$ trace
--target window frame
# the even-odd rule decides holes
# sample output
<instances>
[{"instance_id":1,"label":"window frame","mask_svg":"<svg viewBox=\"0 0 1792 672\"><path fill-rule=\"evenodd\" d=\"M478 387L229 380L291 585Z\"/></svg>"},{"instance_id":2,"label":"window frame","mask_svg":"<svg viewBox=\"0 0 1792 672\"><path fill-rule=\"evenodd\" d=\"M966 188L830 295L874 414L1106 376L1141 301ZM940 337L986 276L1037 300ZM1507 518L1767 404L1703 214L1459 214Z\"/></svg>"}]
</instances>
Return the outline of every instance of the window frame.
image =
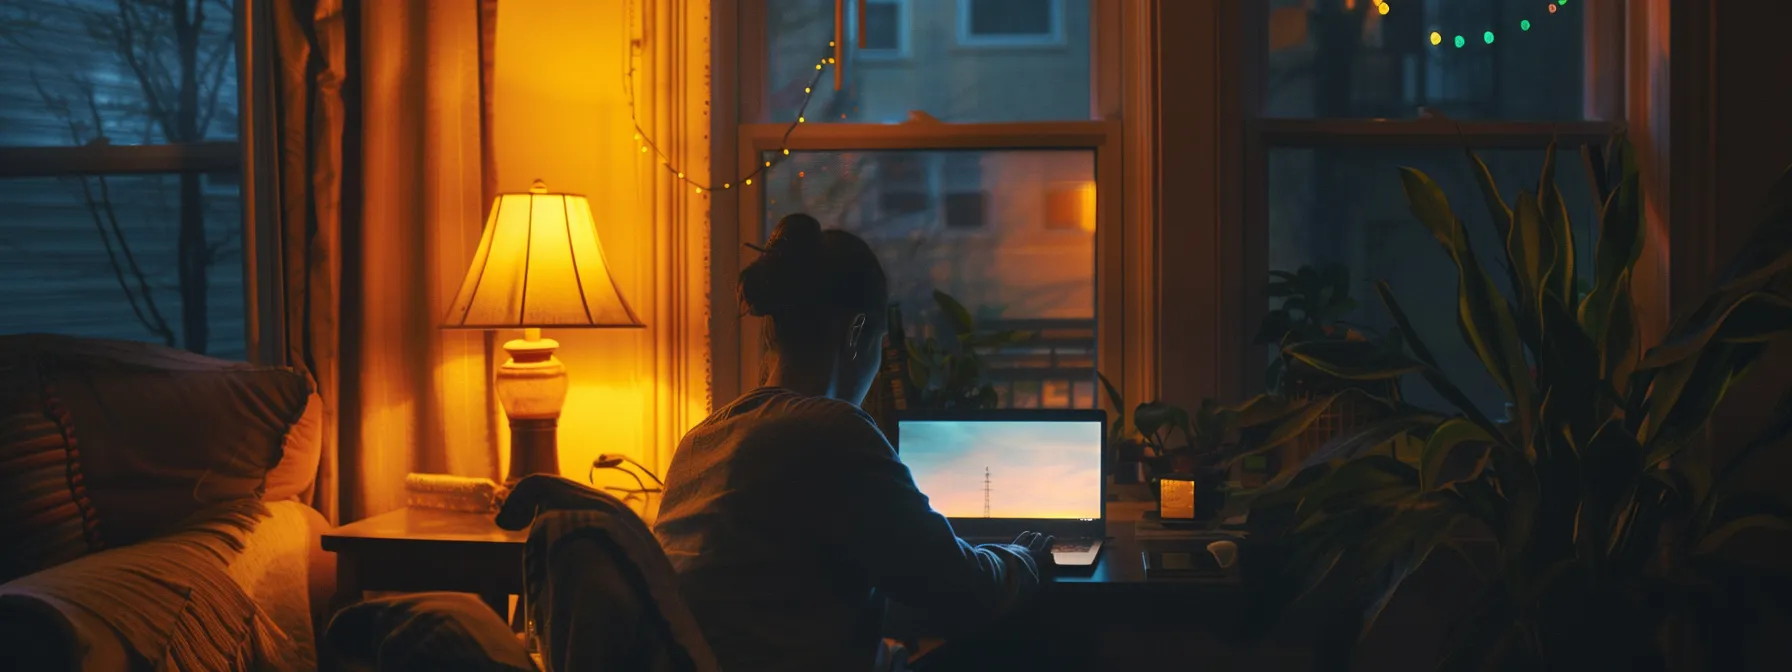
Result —
<instances>
[{"instance_id":1,"label":"window frame","mask_svg":"<svg viewBox=\"0 0 1792 672\"><path fill-rule=\"evenodd\" d=\"M250 149L258 144L271 145L271 138L256 112L257 88L266 89L261 77L252 77L253 67L271 37L263 21L256 18L262 4L253 0L235 0L238 125L238 140L151 145L0 146L0 179L14 178L229 172L239 173L239 199L242 205L242 228L245 358L253 364L279 363L278 315L269 315L266 308L272 287L272 236L266 233L272 208L255 202L263 194L264 171L253 170Z\"/></svg>"},{"instance_id":2,"label":"window frame","mask_svg":"<svg viewBox=\"0 0 1792 672\"><path fill-rule=\"evenodd\" d=\"M1154 301L1136 299L1155 290L1155 188L1139 167L1150 163L1151 49L1127 37L1154 34L1155 1L1091 0L1091 120L1083 121L998 123L804 124L783 143L783 123L741 123L741 119L764 118L766 3L773 0L713 0L715 100L737 99L738 105L717 105L712 112L712 157L719 175L744 175L757 168L763 151L811 151L1079 149L1094 151L1097 197L1095 304L1098 369L1125 392L1127 400L1152 398L1156 392L1156 343ZM761 367L760 319L742 315L735 303L739 271L752 257L743 243L760 239L764 213L762 193L754 187L712 192L711 279L712 396L723 403L758 385Z\"/></svg>"},{"instance_id":3,"label":"window frame","mask_svg":"<svg viewBox=\"0 0 1792 672\"><path fill-rule=\"evenodd\" d=\"M955 38L957 46L972 48L1000 48L1051 47L1064 46L1067 42L1067 30L1065 24L1065 0L1049 0L1051 31L1043 35L980 35L972 31L971 8L975 0L956 0Z\"/></svg>"},{"instance_id":4,"label":"window frame","mask_svg":"<svg viewBox=\"0 0 1792 672\"><path fill-rule=\"evenodd\" d=\"M852 57L870 62L890 62L907 60L912 57L911 37L913 21L912 8L912 0L866 0L866 4L885 4L897 6L896 28L897 32L897 47L893 49L870 49L857 44L856 34L848 29L849 41L856 49ZM846 26L853 26L857 25L858 3L849 1L846 5Z\"/></svg>"},{"instance_id":5,"label":"window frame","mask_svg":"<svg viewBox=\"0 0 1792 672\"><path fill-rule=\"evenodd\" d=\"M1221 88L1230 95L1221 104L1235 111L1243 126L1243 137L1226 162L1241 167L1236 207L1240 223L1236 239L1243 243L1241 277L1231 285L1235 319L1218 321L1228 333L1215 334L1222 346L1218 376L1226 381L1219 393L1242 398L1264 389L1264 368L1253 363L1266 361L1266 346L1250 344L1256 327L1268 309L1262 278L1268 278L1269 203L1268 156L1277 149L1343 148L1427 148L1443 150L1546 149L1552 141L1564 148L1607 141L1612 133L1625 130L1626 72L1625 68L1626 16L1623 0L1582 0L1588 14L1585 26L1586 82L1583 106L1590 121L1456 121L1437 119L1338 119L1267 117L1263 112L1267 65L1269 2L1242 2L1237 10L1217 9L1217 21L1239 29L1219 32L1228 43L1220 48L1233 54L1239 64L1236 86Z\"/></svg>"}]
</instances>

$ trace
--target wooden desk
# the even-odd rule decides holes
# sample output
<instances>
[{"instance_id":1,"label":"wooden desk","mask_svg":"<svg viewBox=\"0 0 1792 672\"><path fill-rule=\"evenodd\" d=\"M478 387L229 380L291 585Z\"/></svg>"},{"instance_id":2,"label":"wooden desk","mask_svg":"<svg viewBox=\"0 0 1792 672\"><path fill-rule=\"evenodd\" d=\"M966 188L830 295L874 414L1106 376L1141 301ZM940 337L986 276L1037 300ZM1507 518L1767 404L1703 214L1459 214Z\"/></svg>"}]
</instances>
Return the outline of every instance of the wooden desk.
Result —
<instances>
[{"instance_id":1,"label":"wooden desk","mask_svg":"<svg viewBox=\"0 0 1792 672\"><path fill-rule=\"evenodd\" d=\"M523 594L523 548L528 531L504 531L493 522L492 514L404 508L334 529L322 535L322 548L337 555L337 591L331 605L332 612L362 599L365 591L389 591L410 592L441 591L476 593L501 616L508 614L508 596Z\"/></svg>"}]
</instances>

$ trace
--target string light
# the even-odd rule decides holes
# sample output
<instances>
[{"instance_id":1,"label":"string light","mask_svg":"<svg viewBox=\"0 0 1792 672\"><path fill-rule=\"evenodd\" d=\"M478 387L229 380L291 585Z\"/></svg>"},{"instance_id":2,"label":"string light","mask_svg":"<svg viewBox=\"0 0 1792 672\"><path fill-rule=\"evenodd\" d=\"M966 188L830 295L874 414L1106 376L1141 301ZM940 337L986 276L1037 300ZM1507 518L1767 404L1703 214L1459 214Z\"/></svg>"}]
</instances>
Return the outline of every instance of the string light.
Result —
<instances>
[{"instance_id":1,"label":"string light","mask_svg":"<svg viewBox=\"0 0 1792 672\"><path fill-rule=\"evenodd\" d=\"M1530 20L1526 19L1525 20L1521 20L1520 25L1522 31L1529 31L1532 25Z\"/></svg>"},{"instance_id":2,"label":"string light","mask_svg":"<svg viewBox=\"0 0 1792 672\"><path fill-rule=\"evenodd\" d=\"M1463 48L1466 43L1466 39L1461 35L1457 35L1454 39L1454 46L1457 48Z\"/></svg>"},{"instance_id":3,"label":"string light","mask_svg":"<svg viewBox=\"0 0 1792 672\"><path fill-rule=\"evenodd\" d=\"M1377 2L1377 11L1382 15L1387 15L1390 11L1390 5L1386 2Z\"/></svg>"},{"instance_id":4,"label":"string light","mask_svg":"<svg viewBox=\"0 0 1792 672\"><path fill-rule=\"evenodd\" d=\"M1430 35L1430 43L1434 46L1440 45L1443 39L1441 33L1434 30Z\"/></svg>"},{"instance_id":5,"label":"string light","mask_svg":"<svg viewBox=\"0 0 1792 672\"><path fill-rule=\"evenodd\" d=\"M628 59L628 69L625 75L625 84L632 124L634 128L633 139L639 143L639 151L644 154L651 150L662 165L679 180L692 186L695 193L700 195L715 189L686 178L683 171L673 166L670 159L646 133L638 120L634 89L635 55L631 49ZM797 127L805 122L805 113L812 100L814 90L822 75L824 66L836 63L831 56L834 42L829 41L827 55L820 58L816 64L816 70L804 88L804 96L798 109L796 120L789 124L780 138L780 145L787 145L791 135ZM744 177L740 183L742 187L752 185L754 179L774 166L775 160L768 160ZM633 26L633 7L630 1L628 8L628 25ZM734 183L726 182L719 189L732 190ZM789 156L791 152L787 147L781 147L781 156Z\"/></svg>"},{"instance_id":6,"label":"string light","mask_svg":"<svg viewBox=\"0 0 1792 672\"><path fill-rule=\"evenodd\" d=\"M1490 31L1486 31L1483 36L1485 44L1493 44L1495 40L1495 36L1494 32Z\"/></svg>"}]
</instances>

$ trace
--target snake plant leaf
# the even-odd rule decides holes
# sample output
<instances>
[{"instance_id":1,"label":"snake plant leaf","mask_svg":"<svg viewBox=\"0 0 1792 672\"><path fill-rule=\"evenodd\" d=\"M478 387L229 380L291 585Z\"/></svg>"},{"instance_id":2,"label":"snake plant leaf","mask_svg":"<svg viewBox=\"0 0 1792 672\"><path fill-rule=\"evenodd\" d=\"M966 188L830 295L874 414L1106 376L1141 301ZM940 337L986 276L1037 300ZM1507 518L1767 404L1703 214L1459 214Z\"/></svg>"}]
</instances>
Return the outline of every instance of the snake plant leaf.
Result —
<instances>
[{"instance_id":1,"label":"snake plant leaf","mask_svg":"<svg viewBox=\"0 0 1792 672\"><path fill-rule=\"evenodd\" d=\"M1596 348L1600 359L1600 368L1609 384L1609 388L1616 393L1624 393L1628 388L1631 375L1641 363L1641 338L1631 286L1630 274L1627 269L1619 278L1609 293L1609 307L1604 309L1599 330L1588 332L1597 335L1598 341ZM1582 310L1582 327L1591 327L1585 317L1586 311Z\"/></svg>"},{"instance_id":2,"label":"snake plant leaf","mask_svg":"<svg viewBox=\"0 0 1792 672\"><path fill-rule=\"evenodd\" d=\"M1612 547L1613 537L1618 533L1617 520L1632 507L1632 500L1645 467L1642 446L1618 418L1612 418L1602 425L1581 453L1580 470L1584 485L1575 519L1575 536L1579 552L1586 558L1603 558Z\"/></svg>"},{"instance_id":3,"label":"snake plant leaf","mask_svg":"<svg viewBox=\"0 0 1792 672\"><path fill-rule=\"evenodd\" d=\"M1397 350L1386 348L1378 343L1365 341L1315 340L1289 344L1283 350L1284 356L1312 367L1322 373L1347 380L1388 380L1419 371L1423 366Z\"/></svg>"},{"instance_id":4,"label":"snake plant leaf","mask_svg":"<svg viewBox=\"0 0 1792 672\"><path fill-rule=\"evenodd\" d=\"M1545 231L1550 238L1549 246L1553 255L1549 273L1552 283L1547 287L1572 305L1579 299L1576 293L1577 277L1575 243L1569 214L1556 182L1556 143L1552 141L1546 151L1543 172L1539 182L1537 198L1540 206Z\"/></svg>"},{"instance_id":5,"label":"snake plant leaf","mask_svg":"<svg viewBox=\"0 0 1792 672\"><path fill-rule=\"evenodd\" d=\"M1511 306L1478 261L1461 228L1457 227L1454 232L1461 252L1455 256L1459 273L1458 321L1461 331L1485 367L1520 412L1517 418L1520 430L1525 435L1531 434L1533 417L1526 411L1532 407L1534 394L1533 383L1516 319Z\"/></svg>"},{"instance_id":6,"label":"snake plant leaf","mask_svg":"<svg viewBox=\"0 0 1792 672\"><path fill-rule=\"evenodd\" d=\"M1703 530L1714 517L1716 509L1732 495L1738 479L1761 451L1779 445L1792 435L1792 389L1782 395L1771 416L1772 420L1754 437L1737 450L1716 474L1706 474L1710 480L1699 484L1705 486L1703 491L1696 493L1701 503L1693 521L1694 530Z\"/></svg>"},{"instance_id":7,"label":"snake plant leaf","mask_svg":"<svg viewBox=\"0 0 1792 672\"><path fill-rule=\"evenodd\" d=\"M1341 460L1352 460L1367 455L1375 448L1386 445L1408 432L1435 427L1446 419L1431 412L1408 409L1332 439L1318 449L1305 461L1304 466ZM1417 469L1408 463L1407 468L1418 474ZM1368 455L1395 459L1389 455Z\"/></svg>"},{"instance_id":8,"label":"snake plant leaf","mask_svg":"<svg viewBox=\"0 0 1792 672\"><path fill-rule=\"evenodd\" d=\"M1451 457L1460 448L1466 445L1493 444L1496 440L1479 426L1464 418L1451 418L1438 425L1427 440L1420 457L1421 488L1427 492L1441 486L1440 475Z\"/></svg>"},{"instance_id":9,"label":"snake plant leaf","mask_svg":"<svg viewBox=\"0 0 1792 672\"><path fill-rule=\"evenodd\" d=\"M1407 579L1426 562L1434 550L1447 540L1447 535L1466 517L1451 498L1436 493L1420 494L1401 503L1397 518L1384 522L1368 537L1360 548L1362 566L1371 569L1359 638L1366 637L1388 604Z\"/></svg>"},{"instance_id":10,"label":"snake plant leaf","mask_svg":"<svg viewBox=\"0 0 1792 672\"><path fill-rule=\"evenodd\" d=\"M1792 300L1771 292L1757 291L1745 295L1719 313L1715 319L1694 329L1671 334L1662 344L1650 350L1641 365L1645 368L1658 368L1699 354L1712 342L1745 343L1770 341L1792 333Z\"/></svg>"},{"instance_id":11,"label":"snake plant leaf","mask_svg":"<svg viewBox=\"0 0 1792 672\"><path fill-rule=\"evenodd\" d=\"M1392 292L1391 287L1384 281L1376 281L1376 291L1398 327L1400 333L1406 336L1405 345L1410 348L1415 358L1426 367L1420 372L1429 385L1469 419L1503 444L1508 442L1486 415L1482 413L1472 400L1442 372L1436 359L1414 330L1411 321Z\"/></svg>"},{"instance_id":12,"label":"snake plant leaf","mask_svg":"<svg viewBox=\"0 0 1792 672\"><path fill-rule=\"evenodd\" d=\"M1321 512L1361 512L1366 507L1394 504L1418 493L1418 473L1411 466L1391 457L1382 455L1366 455L1342 464L1325 477L1306 490L1297 510L1303 515Z\"/></svg>"},{"instance_id":13,"label":"snake plant leaf","mask_svg":"<svg viewBox=\"0 0 1792 672\"><path fill-rule=\"evenodd\" d=\"M1487 166L1471 149L1466 151L1472 165L1472 172L1481 190L1489 215L1499 240L1504 241L1509 240L1514 216L1512 211L1503 200L1498 187ZM1509 278L1513 287L1520 286L1515 275ZM1508 266L1509 273L1515 270Z\"/></svg>"},{"instance_id":14,"label":"snake plant leaf","mask_svg":"<svg viewBox=\"0 0 1792 672\"><path fill-rule=\"evenodd\" d=\"M1747 374L1758 361L1765 348L1765 343L1723 344L1708 350L1694 362L1693 367L1670 407L1662 408L1651 401L1650 420L1654 421L1657 412L1663 412L1662 420L1647 440L1649 451L1648 464L1656 464L1675 455L1702 431L1732 385Z\"/></svg>"},{"instance_id":15,"label":"snake plant leaf","mask_svg":"<svg viewBox=\"0 0 1792 672\"><path fill-rule=\"evenodd\" d=\"M1643 199L1639 175L1633 171L1622 176L1616 191L1606 198L1601 210L1601 226L1595 250L1595 267L1593 273L1593 289L1583 301L1580 313L1581 321L1590 333L1600 333L1611 296L1634 267L1642 252L1644 244L1643 211Z\"/></svg>"},{"instance_id":16,"label":"snake plant leaf","mask_svg":"<svg viewBox=\"0 0 1792 672\"><path fill-rule=\"evenodd\" d=\"M1539 294L1546 283L1546 277L1553 259L1548 258L1553 248L1546 246L1547 239L1544 220L1537 200L1527 191L1520 190L1517 197L1511 226L1505 241L1507 255L1511 262L1517 282L1513 288L1514 293L1523 298L1528 299Z\"/></svg>"},{"instance_id":17,"label":"snake plant leaf","mask_svg":"<svg viewBox=\"0 0 1792 672\"><path fill-rule=\"evenodd\" d=\"M1614 395L1601 372L1601 354L1597 346L1582 329L1565 302L1552 291L1541 297L1539 307L1544 326L1543 332L1545 347L1538 354L1540 376L1553 394L1551 410L1573 431L1572 437L1578 445L1591 437L1602 419L1596 416L1596 410Z\"/></svg>"},{"instance_id":18,"label":"snake plant leaf","mask_svg":"<svg viewBox=\"0 0 1792 672\"><path fill-rule=\"evenodd\" d=\"M1715 554L1736 536L1751 530L1773 531L1783 534L1792 534L1792 520L1782 516L1767 514L1754 514L1735 519L1719 526L1699 541L1694 554L1703 555Z\"/></svg>"},{"instance_id":19,"label":"snake plant leaf","mask_svg":"<svg viewBox=\"0 0 1792 672\"><path fill-rule=\"evenodd\" d=\"M1128 426L1126 419L1126 408L1123 397L1118 390L1104 374L1097 372L1098 379L1102 386L1112 409L1113 417L1109 430L1110 439L1117 440L1124 437Z\"/></svg>"},{"instance_id":20,"label":"snake plant leaf","mask_svg":"<svg viewBox=\"0 0 1792 672\"><path fill-rule=\"evenodd\" d=\"M1403 189L1407 197L1411 213L1454 258L1462 249L1462 238L1457 234L1462 227L1440 187L1429 176L1415 169L1402 166L1399 170Z\"/></svg>"}]
</instances>

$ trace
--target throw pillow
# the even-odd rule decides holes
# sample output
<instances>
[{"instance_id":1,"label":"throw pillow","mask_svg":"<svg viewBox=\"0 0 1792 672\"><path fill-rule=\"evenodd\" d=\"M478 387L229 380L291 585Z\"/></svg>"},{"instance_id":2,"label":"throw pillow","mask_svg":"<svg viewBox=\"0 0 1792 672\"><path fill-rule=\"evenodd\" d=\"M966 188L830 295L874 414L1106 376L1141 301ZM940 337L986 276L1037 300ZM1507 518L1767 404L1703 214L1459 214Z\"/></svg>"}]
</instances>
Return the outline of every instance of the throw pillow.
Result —
<instances>
[{"instance_id":1,"label":"throw pillow","mask_svg":"<svg viewBox=\"0 0 1792 672\"><path fill-rule=\"evenodd\" d=\"M53 395L45 395L48 406L34 403L33 395L9 395L0 404L0 584L55 566L101 549L96 529L97 521L84 489L80 455L66 415L55 404ZM16 376L8 376L9 386L29 385L15 368Z\"/></svg>"}]
</instances>

